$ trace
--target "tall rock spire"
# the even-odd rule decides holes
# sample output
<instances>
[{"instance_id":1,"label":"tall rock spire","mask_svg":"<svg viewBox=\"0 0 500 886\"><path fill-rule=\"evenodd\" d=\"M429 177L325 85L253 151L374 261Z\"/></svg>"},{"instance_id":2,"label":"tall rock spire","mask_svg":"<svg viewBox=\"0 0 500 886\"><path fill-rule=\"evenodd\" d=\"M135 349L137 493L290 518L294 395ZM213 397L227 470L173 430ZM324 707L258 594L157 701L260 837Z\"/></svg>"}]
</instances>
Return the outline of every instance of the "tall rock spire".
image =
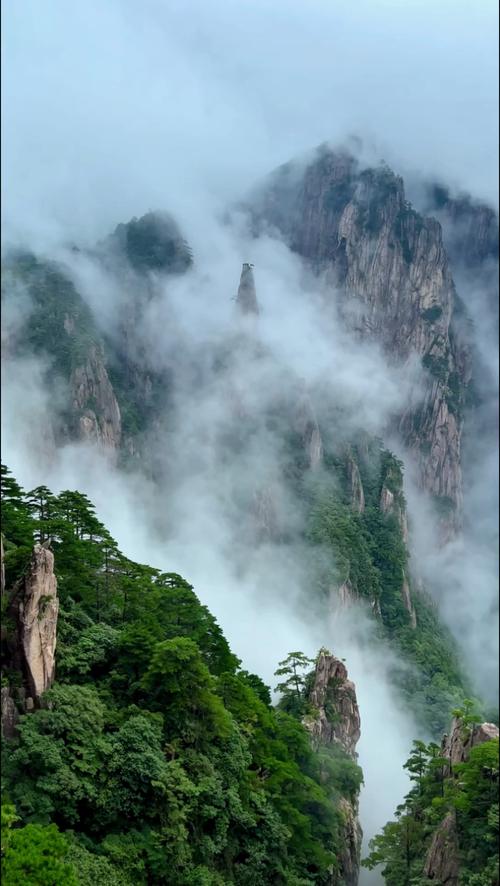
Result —
<instances>
[{"instance_id":1,"label":"tall rock spire","mask_svg":"<svg viewBox=\"0 0 500 886\"><path fill-rule=\"evenodd\" d=\"M252 270L253 265L249 263L243 263L239 287L236 302L241 312L246 315L250 314L259 315L259 309L256 294L255 284Z\"/></svg>"}]
</instances>

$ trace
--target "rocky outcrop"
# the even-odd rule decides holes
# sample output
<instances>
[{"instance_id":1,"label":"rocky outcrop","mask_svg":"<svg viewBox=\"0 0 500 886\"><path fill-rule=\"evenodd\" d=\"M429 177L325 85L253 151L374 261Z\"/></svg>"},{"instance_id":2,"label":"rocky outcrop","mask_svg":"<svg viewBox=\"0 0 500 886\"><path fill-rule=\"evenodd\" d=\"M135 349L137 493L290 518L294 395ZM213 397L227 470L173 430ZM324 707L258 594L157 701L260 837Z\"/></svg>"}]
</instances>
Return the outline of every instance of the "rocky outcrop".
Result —
<instances>
[{"instance_id":1,"label":"rocky outcrop","mask_svg":"<svg viewBox=\"0 0 500 886\"><path fill-rule=\"evenodd\" d=\"M362 833L358 818L357 807L344 798L340 798L338 805L344 820L342 838L342 844L339 855L339 868L341 879L338 886L358 886L359 876ZM335 886L337 885L334 879Z\"/></svg>"},{"instance_id":2,"label":"rocky outcrop","mask_svg":"<svg viewBox=\"0 0 500 886\"><path fill-rule=\"evenodd\" d=\"M12 697L8 686L1 687L1 733L2 737L8 740L15 737L17 725L19 721L19 713Z\"/></svg>"},{"instance_id":3,"label":"rocky outcrop","mask_svg":"<svg viewBox=\"0 0 500 886\"><path fill-rule=\"evenodd\" d=\"M337 742L351 757L356 758L356 746L360 736L360 718L354 683L349 680L346 667L338 658L322 650L318 656L312 689L309 694L309 702L318 713L313 722L307 724L315 743L326 744ZM332 721L331 716L334 709L336 715Z\"/></svg>"},{"instance_id":4,"label":"rocky outcrop","mask_svg":"<svg viewBox=\"0 0 500 886\"><path fill-rule=\"evenodd\" d=\"M491 260L497 263L499 246L499 224L498 215L493 208L464 194L454 196L447 187L436 182L422 187L420 199L423 210L436 216L442 224L447 250L453 263L461 264L470 268L484 266L485 261Z\"/></svg>"},{"instance_id":5,"label":"rocky outcrop","mask_svg":"<svg viewBox=\"0 0 500 886\"><path fill-rule=\"evenodd\" d=\"M418 464L422 488L452 506L443 521L458 526L456 515L462 504L460 449L464 395L469 373L467 351L451 328L455 293L440 225L435 219L418 215L406 200L402 180L383 165L376 169L361 169L350 154L322 148L304 171L289 165L280 169L266 184L250 208L253 230L271 225L285 238L291 249L299 253L314 272L325 280L325 294L340 292L340 312L345 322L360 337L380 341L391 362L402 364L417 357L421 359L425 375L422 393L411 396L397 423L404 440Z\"/></svg>"},{"instance_id":6,"label":"rocky outcrop","mask_svg":"<svg viewBox=\"0 0 500 886\"><path fill-rule=\"evenodd\" d=\"M308 460L309 466L313 471L321 464L323 453L323 447L321 435L319 427L309 393L306 388L305 383L301 382L299 388L297 400L291 418L291 423L293 431L300 436Z\"/></svg>"},{"instance_id":7,"label":"rocky outcrop","mask_svg":"<svg viewBox=\"0 0 500 886\"><path fill-rule=\"evenodd\" d=\"M315 712L304 719L304 724L311 735L313 746L338 744L352 759L357 760L356 746L360 736L360 717L357 703L355 686L348 678L347 670L344 663L326 650L321 650L317 659L313 682L307 699ZM344 820L341 853L339 859L339 877L333 873L330 882L331 886L357 886L359 877L360 856L362 833L358 818L357 802L343 797L338 805Z\"/></svg>"},{"instance_id":8,"label":"rocky outcrop","mask_svg":"<svg viewBox=\"0 0 500 886\"><path fill-rule=\"evenodd\" d=\"M113 260L125 260L130 268L139 273L155 273L182 274L190 268L193 262L191 251L174 218L165 211L151 211L139 218L134 217L127 223L120 223L111 235L96 248L104 264L113 264Z\"/></svg>"},{"instance_id":9,"label":"rocky outcrop","mask_svg":"<svg viewBox=\"0 0 500 886\"><path fill-rule=\"evenodd\" d=\"M448 812L434 833L427 853L423 872L426 877L440 886L458 886L460 879L461 857L455 810ZM450 762L444 769L444 778L453 777L453 767L457 764L465 762L475 746L499 737L499 727L488 722L465 725L461 720L454 718L449 736L444 734L441 746L441 756Z\"/></svg>"},{"instance_id":10,"label":"rocky outcrop","mask_svg":"<svg viewBox=\"0 0 500 886\"><path fill-rule=\"evenodd\" d=\"M447 759L449 762L448 774L455 764L465 762L469 755L472 748L485 742L499 737L499 729L495 724L487 723L479 723L473 724L469 727L464 727L461 721L454 717L450 733L443 737L441 748L441 756Z\"/></svg>"},{"instance_id":11,"label":"rocky outcrop","mask_svg":"<svg viewBox=\"0 0 500 886\"><path fill-rule=\"evenodd\" d=\"M351 453L347 453L347 472L351 506L353 510L360 514L364 512L365 508L365 499L363 486L358 466Z\"/></svg>"},{"instance_id":12,"label":"rocky outcrop","mask_svg":"<svg viewBox=\"0 0 500 886\"><path fill-rule=\"evenodd\" d=\"M72 402L73 409L77 417L78 429L78 436L82 439L96 443L108 450L116 450L120 447L121 433L121 418L119 406L109 379L102 354L96 346L91 346L86 362L73 370L70 381Z\"/></svg>"},{"instance_id":13,"label":"rocky outcrop","mask_svg":"<svg viewBox=\"0 0 500 886\"><path fill-rule=\"evenodd\" d=\"M460 864L459 847L456 823L456 817L454 812L449 812L442 821L434 834L426 859L423 873L430 881L434 881L438 886L458 886L459 882Z\"/></svg>"},{"instance_id":14,"label":"rocky outcrop","mask_svg":"<svg viewBox=\"0 0 500 886\"><path fill-rule=\"evenodd\" d=\"M384 481L380 494L379 507L383 514L388 515L394 515L398 522L404 543L408 544L409 535L406 508L403 498L401 493L394 493L389 488Z\"/></svg>"},{"instance_id":15,"label":"rocky outcrop","mask_svg":"<svg viewBox=\"0 0 500 886\"><path fill-rule=\"evenodd\" d=\"M410 624L413 629L415 629L417 625L416 615L411 598L410 587L406 576L403 571L403 577L401 591L401 595L406 609L410 617Z\"/></svg>"},{"instance_id":16,"label":"rocky outcrop","mask_svg":"<svg viewBox=\"0 0 500 886\"><path fill-rule=\"evenodd\" d=\"M254 266L249 263L243 263L240 282L236 299L236 304L244 316L248 314L259 315L259 310L252 267Z\"/></svg>"},{"instance_id":17,"label":"rocky outcrop","mask_svg":"<svg viewBox=\"0 0 500 886\"><path fill-rule=\"evenodd\" d=\"M350 606L358 599L359 599L352 586L351 581L347 577L338 588L335 587L331 589L331 596L332 608L336 608L339 603L341 608L346 608Z\"/></svg>"},{"instance_id":18,"label":"rocky outcrop","mask_svg":"<svg viewBox=\"0 0 500 886\"><path fill-rule=\"evenodd\" d=\"M51 686L54 679L55 665L56 634L59 603L57 595L57 582L54 572L54 557L51 551L37 543L34 548L27 573L22 582L17 606L18 644L21 660L30 698L37 704L45 691Z\"/></svg>"},{"instance_id":19,"label":"rocky outcrop","mask_svg":"<svg viewBox=\"0 0 500 886\"><path fill-rule=\"evenodd\" d=\"M260 540L277 540L279 533L279 527L275 504L275 496L272 489L268 488L264 488L255 491L252 504L252 512L256 528L257 538Z\"/></svg>"}]
</instances>

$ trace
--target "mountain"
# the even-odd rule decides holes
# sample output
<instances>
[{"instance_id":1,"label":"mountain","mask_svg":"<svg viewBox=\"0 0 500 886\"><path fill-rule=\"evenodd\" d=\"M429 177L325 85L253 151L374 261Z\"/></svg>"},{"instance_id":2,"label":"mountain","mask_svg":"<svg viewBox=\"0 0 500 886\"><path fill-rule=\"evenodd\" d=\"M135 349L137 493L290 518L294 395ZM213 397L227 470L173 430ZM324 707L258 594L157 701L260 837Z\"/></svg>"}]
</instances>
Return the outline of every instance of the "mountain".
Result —
<instances>
[{"instance_id":1,"label":"mountain","mask_svg":"<svg viewBox=\"0 0 500 886\"><path fill-rule=\"evenodd\" d=\"M211 614L199 602L190 585L179 576L134 563L123 556L84 495L67 491L55 497L44 487L27 496L7 470L3 469L2 524L5 536L2 665L3 798L2 803L2 876L6 884L39 882L42 875L55 885L91 884L98 875L111 884L143 884L301 883L316 882L331 886L355 883L360 841L348 852L346 835L357 831L357 798L362 777L353 752L360 729L355 693L342 663L322 650L316 663L294 652L276 673L283 678L281 703L273 707L269 690L258 677L243 670ZM321 732L313 726L321 714Z\"/></svg>"},{"instance_id":2,"label":"mountain","mask_svg":"<svg viewBox=\"0 0 500 886\"><path fill-rule=\"evenodd\" d=\"M203 268L171 215L156 211L122 224L90 250L75 246L56 257L15 250L4 255L2 301L7 318L2 355L6 372L25 364L38 376L48 404L42 434L34 419L30 426L40 464L75 442L104 455L110 472L154 493L133 500L152 510L147 527L164 546L179 536L194 565L201 546L212 547L215 563L230 562L235 583L256 571L264 600L278 595L305 620L352 626L361 647L384 657L394 705L414 719L425 738L420 776L426 795L410 793L403 816L374 844L370 864L386 864L388 883L404 882L404 827L416 830L411 876L441 878L449 839L467 877L480 876L491 867L489 855L469 859L475 829L493 839L486 822L495 812L463 810L477 802L450 773L438 780L436 746L454 711L466 711L476 681L412 555L417 514L407 510L403 475L414 470L439 523L440 544L455 543L464 523L471 455L466 441L479 432L485 446L492 445L495 380L484 354L480 310L498 319L494 280L498 220L490 208L431 185L416 188L415 207L408 202L403 180L384 165L366 169L348 152L321 147L306 161L277 169L238 209L250 231L226 286L228 303L209 302L221 281L213 267ZM217 886L224 883L357 886L361 855L360 772L356 749L365 716L343 661L323 648L312 660L299 651L277 664L281 696L275 705L261 678L243 670L214 618L184 578L133 562L123 555L84 494L70 489L55 495L44 485L25 492L2 470L2 604L4 608L2 708L6 780L6 883L22 880L28 844L51 856L54 882L160 883ZM299 298L320 297L321 338L305 342L310 363L338 329L347 337L341 357L351 367L372 344L384 353L385 379L415 378L402 407L368 425L352 384L343 390L343 366L303 378L301 361L276 344L297 302L284 300L270 336L266 287L259 288L259 267L246 260L268 236L276 250L290 249L305 279ZM293 352L311 332L300 313ZM178 302L190 315L190 336L183 335ZM476 698L477 718L486 719L485 703ZM287 585L274 563L288 563ZM480 280L478 296L469 284Z\"/></svg>"},{"instance_id":3,"label":"mountain","mask_svg":"<svg viewBox=\"0 0 500 886\"><path fill-rule=\"evenodd\" d=\"M272 174L246 203L254 233L275 229L316 275L322 277L326 305L337 292L342 319L360 338L380 342L391 361L403 363L416 356L425 372L424 390L411 398L405 411L395 418L396 426L418 467L422 487L432 496L442 515L445 535L459 526L462 497L461 441L466 401L471 378L469 346L462 332L460 318L464 306L457 298L449 257L443 241L442 226L431 216L418 213L406 199L403 180L385 165L363 169L352 154L322 147L305 166L289 163ZM493 248L493 212L488 211L481 240L474 245L471 232L477 228L472 222L464 233L471 256L490 255Z\"/></svg>"},{"instance_id":4,"label":"mountain","mask_svg":"<svg viewBox=\"0 0 500 886\"><path fill-rule=\"evenodd\" d=\"M497 725L481 722L468 706L456 711L449 735L444 735L440 745L415 740L412 754L405 765L414 784L403 803L396 811L396 821L388 823L381 834L371 841L371 854L363 863L371 868L383 865L382 873L388 886L400 886L402 882L439 883L456 886L463 883L493 885L499 882L498 853L498 800L499 730Z\"/></svg>"}]
</instances>

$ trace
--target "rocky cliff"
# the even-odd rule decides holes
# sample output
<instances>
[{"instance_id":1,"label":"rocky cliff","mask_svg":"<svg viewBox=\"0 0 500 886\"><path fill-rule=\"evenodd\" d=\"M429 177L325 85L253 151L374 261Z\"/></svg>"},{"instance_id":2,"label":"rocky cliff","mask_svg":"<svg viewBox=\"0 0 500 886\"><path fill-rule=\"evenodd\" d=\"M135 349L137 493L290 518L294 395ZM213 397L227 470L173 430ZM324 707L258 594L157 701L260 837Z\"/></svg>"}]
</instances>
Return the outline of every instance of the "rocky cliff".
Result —
<instances>
[{"instance_id":1,"label":"rocky cliff","mask_svg":"<svg viewBox=\"0 0 500 886\"><path fill-rule=\"evenodd\" d=\"M9 599L6 605L8 626L2 639L4 663L9 666L10 671L19 674L19 681L2 687L2 734L7 738L13 738L19 717L19 710L28 711L39 705L44 692L51 687L55 676L55 656L59 602L57 591L57 581L54 571L54 556L46 544L35 544L25 574L12 589L6 589Z\"/></svg>"},{"instance_id":2,"label":"rocky cliff","mask_svg":"<svg viewBox=\"0 0 500 886\"><path fill-rule=\"evenodd\" d=\"M494 724L485 722L472 724L470 727L464 727L460 720L456 718L453 719L450 733L443 736L441 748L441 756L449 761L448 774L453 771L453 765L466 761L472 748L485 742L499 737L499 728Z\"/></svg>"},{"instance_id":3,"label":"rocky cliff","mask_svg":"<svg viewBox=\"0 0 500 886\"><path fill-rule=\"evenodd\" d=\"M313 713L305 718L304 724L309 731L315 747L337 744L353 759L357 760L356 747L360 737L360 717L357 703L355 686L348 678L347 669L340 660L326 650L320 650L308 698ZM342 843L343 847L340 858L340 878L334 873L330 882L331 886L358 886L362 833L358 818L357 802L342 798L340 806L344 821Z\"/></svg>"},{"instance_id":4,"label":"rocky cliff","mask_svg":"<svg viewBox=\"0 0 500 886\"><path fill-rule=\"evenodd\" d=\"M29 693L26 706L30 706L29 697L36 705L43 694L53 683L55 671L55 656L57 621L59 605L57 594L57 580L54 574L54 557L51 551L38 544L34 547L28 571L22 583L18 607L18 626L19 646L22 654L23 668Z\"/></svg>"},{"instance_id":5,"label":"rocky cliff","mask_svg":"<svg viewBox=\"0 0 500 886\"><path fill-rule=\"evenodd\" d=\"M273 227L323 281L326 299L337 300L341 317L359 337L380 341L391 361L399 364L418 357L426 375L422 394L415 393L397 421L402 437L417 462L422 486L438 500L444 525L457 526L462 497L460 451L465 391L469 378L468 352L452 324L455 302L455 291L440 225L435 219L418 214L406 200L403 181L385 166L374 169L361 169L351 155L322 148L304 170L288 164L271 177L254 200L249 211L254 232Z\"/></svg>"},{"instance_id":6,"label":"rocky cliff","mask_svg":"<svg viewBox=\"0 0 500 886\"><path fill-rule=\"evenodd\" d=\"M458 886L461 881L461 861L460 838L455 810L451 810L446 815L434 832L426 857L423 873L431 881L444 886ZM466 762L472 749L485 742L499 737L499 728L492 723L481 723L464 726L463 722L455 718L452 724L450 734L443 737L441 748L441 756L450 761L444 772L446 778L454 778L453 768L456 764Z\"/></svg>"},{"instance_id":7,"label":"rocky cliff","mask_svg":"<svg viewBox=\"0 0 500 886\"><path fill-rule=\"evenodd\" d=\"M240 281L236 301L239 310L244 314L258 314L259 310L256 293L255 283L252 268L253 266L249 263L244 263L242 269Z\"/></svg>"},{"instance_id":8,"label":"rocky cliff","mask_svg":"<svg viewBox=\"0 0 500 886\"><path fill-rule=\"evenodd\" d=\"M71 374L70 381L72 409L75 418L77 439L95 442L104 449L118 451L121 440L121 414L115 393L109 379L102 350L95 346L91 346L83 363L75 367Z\"/></svg>"},{"instance_id":9,"label":"rocky cliff","mask_svg":"<svg viewBox=\"0 0 500 886\"><path fill-rule=\"evenodd\" d=\"M55 441L79 440L93 442L109 453L137 455L140 437L156 424L169 378L148 361L139 328L147 304L155 297L158 275L184 274L192 264L191 252L174 221L164 213L149 213L143 217L118 226L114 233L93 250L83 253L84 258L93 262L96 269L112 276L120 297L112 332L104 328L77 288L75 271L69 258L67 264L50 261L26 252L12 251L6 255L3 270L2 302L16 317L15 330L2 338L2 355L6 360L26 356L40 356L44 387L51 393L51 428ZM103 300L109 297L104 289Z\"/></svg>"}]
</instances>

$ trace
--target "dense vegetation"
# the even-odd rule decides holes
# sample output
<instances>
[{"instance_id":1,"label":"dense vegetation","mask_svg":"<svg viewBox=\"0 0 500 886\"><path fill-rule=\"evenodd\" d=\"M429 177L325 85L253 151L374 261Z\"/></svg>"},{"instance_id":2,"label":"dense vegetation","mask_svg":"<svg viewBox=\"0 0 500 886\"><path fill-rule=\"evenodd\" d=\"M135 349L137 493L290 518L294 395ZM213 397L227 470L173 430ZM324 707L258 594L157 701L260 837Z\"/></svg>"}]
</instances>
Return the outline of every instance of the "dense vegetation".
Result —
<instances>
[{"instance_id":1,"label":"dense vegetation","mask_svg":"<svg viewBox=\"0 0 500 886\"><path fill-rule=\"evenodd\" d=\"M325 471L313 486L304 471L302 449L291 441L289 475L298 499L302 501L308 526L306 539L311 548L311 591L327 602L331 587L348 581L353 596L367 603L375 614L375 633L401 653L401 666L394 665L393 680L402 700L432 737L439 737L448 725L452 710L471 692L461 666L457 647L450 633L440 621L435 604L427 594L412 585L409 553L403 538L400 519L406 508L403 492L402 463L376 439L364 438L358 445L324 453ZM352 505L352 495L347 464L350 460L357 465L364 493L365 506L360 514ZM416 618L414 627L401 590L406 578ZM381 495L384 488L395 498L392 512L384 513L380 505Z\"/></svg>"},{"instance_id":2,"label":"dense vegetation","mask_svg":"<svg viewBox=\"0 0 500 886\"><path fill-rule=\"evenodd\" d=\"M498 837L499 819L498 785L499 767L499 752L498 739L493 739L473 747L466 761L450 766L438 744L415 741L411 755L405 766L414 785L396 812L396 820L388 823L380 834L370 842L371 853L363 863L370 869L383 864L382 873L388 886L423 886L437 881L428 879L424 873L427 854L437 830L446 817L456 836L442 852L444 862L453 860L460 872L458 881L465 886L494 886L499 883ZM470 706L465 705L463 709L455 711L465 738L477 717L471 714Z\"/></svg>"},{"instance_id":3,"label":"dense vegetation","mask_svg":"<svg viewBox=\"0 0 500 886\"><path fill-rule=\"evenodd\" d=\"M271 705L270 692L258 677L242 670L213 617L197 599L190 585L179 576L134 563L123 556L84 495L67 490L56 496L43 486L26 494L2 467L2 511L7 595L4 604L3 679L18 698L22 676L12 668L13 620L12 594L28 563L33 542L52 539L60 599L56 681L37 710L21 715L15 740L4 742L2 773L2 873L5 886L17 884L59 886L101 883L105 886L157 884L202 886L280 884L326 883L337 865L343 819L337 803L341 795L352 797L361 783L359 768L338 748L315 753L298 714Z\"/></svg>"}]
</instances>

